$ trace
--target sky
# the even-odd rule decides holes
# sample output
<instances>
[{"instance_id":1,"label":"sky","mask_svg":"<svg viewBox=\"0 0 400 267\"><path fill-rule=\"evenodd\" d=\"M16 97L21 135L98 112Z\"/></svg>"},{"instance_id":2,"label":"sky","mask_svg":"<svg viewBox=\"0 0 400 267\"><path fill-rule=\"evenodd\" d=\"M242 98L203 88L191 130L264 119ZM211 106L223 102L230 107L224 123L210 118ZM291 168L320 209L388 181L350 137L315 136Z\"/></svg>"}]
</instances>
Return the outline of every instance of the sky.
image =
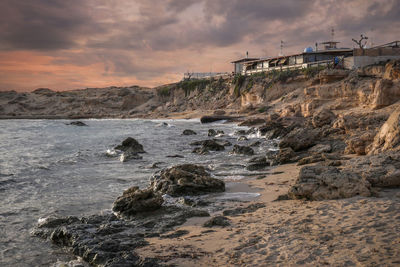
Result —
<instances>
[{"instance_id":1,"label":"sky","mask_svg":"<svg viewBox=\"0 0 400 267\"><path fill-rule=\"evenodd\" d=\"M278 56L280 48L280 40L284 41L283 54L300 53L305 47L312 46L317 42L331 40L331 28L335 30L335 38L341 47L353 47L352 38L359 38L360 34L368 35L370 43L377 45L400 39L400 0L176 0L0 0L0 90L30 91L39 88L50 88L54 90L65 90L91 87L128 86L136 85L149 87L179 81L185 72L232 72L231 61L244 57L247 50L250 57Z\"/></svg>"}]
</instances>

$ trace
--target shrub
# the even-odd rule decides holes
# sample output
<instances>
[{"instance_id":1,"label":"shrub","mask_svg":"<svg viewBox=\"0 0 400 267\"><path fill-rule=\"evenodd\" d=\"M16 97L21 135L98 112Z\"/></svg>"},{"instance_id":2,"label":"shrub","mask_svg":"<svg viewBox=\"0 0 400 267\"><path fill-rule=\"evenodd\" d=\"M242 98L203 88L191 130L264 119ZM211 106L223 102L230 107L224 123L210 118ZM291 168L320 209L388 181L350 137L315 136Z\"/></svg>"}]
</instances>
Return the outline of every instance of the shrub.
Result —
<instances>
[{"instance_id":1,"label":"shrub","mask_svg":"<svg viewBox=\"0 0 400 267\"><path fill-rule=\"evenodd\" d=\"M211 81L206 79L198 79L200 80L195 79L193 80L184 80L178 83L178 87L183 89L185 93L185 96L188 96L190 93L192 91L197 90L195 89L202 91L211 83Z\"/></svg>"},{"instance_id":2,"label":"shrub","mask_svg":"<svg viewBox=\"0 0 400 267\"><path fill-rule=\"evenodd\" d=\"M171 92L170 93L170 88L168 87L161 87L163 88L159 88L157 91L158 96L165 97L166 97L170 96Z\"/></svg>"},{"instance_id":3,"label":"shrub","mask_svg":"<svg viewBox=\"0 0 400 267\"><path fill-rule=\"evenodd\" d=\"M240 74L236 74L234 77L233 82L234 85L235 83L234 94L237 97L239 97L241 92L240 93L240 89L244 82L246 78L246 76Z\"/></svg>"}]
</instances>

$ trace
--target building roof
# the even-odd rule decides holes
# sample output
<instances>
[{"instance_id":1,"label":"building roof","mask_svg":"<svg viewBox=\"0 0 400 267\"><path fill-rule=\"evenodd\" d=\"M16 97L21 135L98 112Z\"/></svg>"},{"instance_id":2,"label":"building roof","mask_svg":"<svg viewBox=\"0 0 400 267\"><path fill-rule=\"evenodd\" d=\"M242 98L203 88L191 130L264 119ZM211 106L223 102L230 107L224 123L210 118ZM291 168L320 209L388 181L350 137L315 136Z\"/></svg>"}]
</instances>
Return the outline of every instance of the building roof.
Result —
<instances>
[{"instance_id":1,"label":"building roof","mask_svg":"<svg viewBox=\"0 0 400 267\"><path fill-rule=\"evenodd\" d=\"M234 61L230 62L232 63L239 63L251 61L258 60L261 58L244 58Z\"/></svg>"}]
</instances>

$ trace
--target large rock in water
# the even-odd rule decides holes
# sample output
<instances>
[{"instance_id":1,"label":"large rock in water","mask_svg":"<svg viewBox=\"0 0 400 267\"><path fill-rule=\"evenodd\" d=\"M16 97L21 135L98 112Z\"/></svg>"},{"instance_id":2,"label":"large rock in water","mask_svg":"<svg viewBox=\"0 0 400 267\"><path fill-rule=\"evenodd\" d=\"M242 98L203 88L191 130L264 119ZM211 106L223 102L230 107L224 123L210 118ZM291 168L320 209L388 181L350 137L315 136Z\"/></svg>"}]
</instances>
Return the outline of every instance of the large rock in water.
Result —
<instances>
[{"instance_id":1,"label":"large rock in water","mask_svg":"<svg viewBox=\"0 0 400 267\"><path fill-rule=\"evenodd\" d=\"M211 177L204 167L192 164L184 164L171 167L154 174L151 178L150 182L150 186L154 192L165 194L176 197L176 196L199 195L214 192L221 192L225 191L225 183L222 181Z\"/></svg>"},{"instance_id":2,"label":"large rock in water","mask_svg":"<svg viewBox=\"0 0 400 267\"><path fill-rule=\"evenodd\" d=\"M203 140L205 141L200 141L191 143L191 145L201 145L201 147L196 148L191 152L201 154L206 154L210 151L220 151L225 150L225 149L224 145L219 142L215 140Z\"/></svg>"},{"instance_id":3,"label":"large rock in water","mask_svg":"<svg viewBox=\"0 0 400 267\"><path fill-rule=\"evenodd\" d=\"M319 131L316 129L303 128L299 128L294 130L284 137L282 141L280 142L279 147L281 148L285 148L289 147L296 151L296 152L310 147L315 145L319 135Z\"/></svg>"},{"instance_id":4,"label":"large rock in water","mask_svg":"<svg viewBox=\"0 0 400 267\"><path fill-rule=\"evenodd\" d=\"M140 212L147 212L156 210L160 208L163 203L163 199L161 195L153 192L150 188L141 190L135 186L130 188L123 192L123 195L117 198L113 205L112 210L123 216L128 217L132 216Z\"/></svg>"},{"instance_id":5,"label":"large rock in water","mask_svg":"<svg viewBox=\"0 0 400 267\"><path fill-rule=\"evenodd\" d=\"M123 151L125 152L129 150L129 152L134 153L145 153L145 152L142 145L135 139L130 137L128 137L123 141L121 145L116 146L114 149Z\"/></svg>"},{"instance_id":6,"label":"large rock in water","mask_svg":"<svg viewBox=\"0 0 400 267\"><path fill-rule=\"evenodd\" d=\"M254 155L254 150L250 147L246 146L234 145L232 151L230 152L231 154L242 155Z\"/></svg>"},{"instance_id":7,"label":"large rock in water","mask_svg":"<svg viewBox=\"0 0 400 267\"><path fill-rule=\"evenodd\" d=\"M306 166L301 169L295 185L290 188L288 194L290 198L299 199L303 198L311 200L338 199L352 197L358 195L365 196L369 196L371 195L369 182L364 180L361 176L353 172L344 170L342 171L335 167L325 166Z\"/></svg>"},{"instance_id":8,"label":"large rock in water","mask_svg":"<svg viewBox=\"0 0 400 267\"><path fill-rule=\"evenodd\" d=\"M380 129L379 133L375 136L374 140L371 145L367 149L369 154L376 154L380 153L384 151L393 150L400 150L400 105L390 116Z\"/></svg>"}]
</instances>

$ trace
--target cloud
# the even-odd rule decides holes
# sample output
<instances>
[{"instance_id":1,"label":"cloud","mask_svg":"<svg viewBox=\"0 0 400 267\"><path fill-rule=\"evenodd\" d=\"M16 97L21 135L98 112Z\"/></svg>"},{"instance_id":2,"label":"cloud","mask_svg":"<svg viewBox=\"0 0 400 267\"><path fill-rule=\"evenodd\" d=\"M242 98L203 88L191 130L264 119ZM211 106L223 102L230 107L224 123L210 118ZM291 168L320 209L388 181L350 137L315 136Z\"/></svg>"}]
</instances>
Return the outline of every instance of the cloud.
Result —
<instances>
[{"instance_id":1,"label":"cloud","mask_svg":"<svg viewBox=\"0 0 400 267\"><path fill-rule=\"evenodd\" d=\"M0 2L0 52L6 53L10 56L23 53L34 59L26 62L20 57L4 62L0 72L2 78L14 77L0 84L0 91L11 87L33 89L34 83L45 87L56 86L60 88L83 87L112 82L124 81L153 86L180 77L181 73L187 70L200 71L230 71L231 67L229 62L249 51L251 56L272 56L278 54L280 41L285 40L285 53L295 53L317 42L330 39L330 30L333 26L336 32L335 39L341 41L343 46L352 47L351 39L363 33L368 35L378 44L398 39L400 5L398 0L355 0L351 1L339 0L284 0L276 1L254 0L133 0L34 0L26 1L4 0ZM39 81L27 85L23 77L36 68L36 75L28 75L32 80L39 79L48 82L49 86ZM63 69L68 69L68 75L63 75ZM28 71L24 64L32 64ZM79 78L73 79L74 70ZM88 73L87 77L82 77L81 73ZM68 76L63 83L62 78ZM46 58L46 63L40 63ZM57 77L53 82L51 77Z\"/></svg>"}]
</instances>

